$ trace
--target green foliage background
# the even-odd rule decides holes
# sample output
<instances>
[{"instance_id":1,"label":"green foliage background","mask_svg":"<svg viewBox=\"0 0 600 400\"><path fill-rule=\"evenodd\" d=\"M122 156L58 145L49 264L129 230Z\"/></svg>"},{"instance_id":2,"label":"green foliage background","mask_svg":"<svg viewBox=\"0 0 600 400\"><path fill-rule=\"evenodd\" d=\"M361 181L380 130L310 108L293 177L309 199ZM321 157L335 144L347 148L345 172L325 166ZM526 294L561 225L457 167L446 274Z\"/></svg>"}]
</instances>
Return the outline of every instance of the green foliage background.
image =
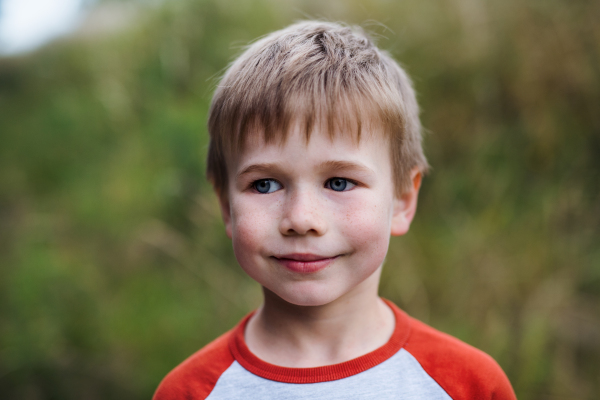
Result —
<instances>
[{"instance_id":1,"label":"green foliage background","mask_svg":"<svg viewBox=\"0 0 600 400\"><path fill-rule=\"evenodd\" d=\"M594 399L600 392L600 23L600 2L588 0L492 0L372 1L172 0L164 3L124 2L99 5L113 7L134 5L136 11L124 30L108 34L84 34L55 43L29 56L0 59L0 398L7 399L149 399L161 378L183 359L230 327L261 302L260 289L238 268L221 223L215 197L205 180L206 116L215 78L248 41L300 19L317 17L362 24L405 66L415 81L427 130L426 151L434 171L424 182L417 217L408 236L392 239L380 293L422 320L490 353L504 367L520 399Z\"/></svg>"}]
</instances>

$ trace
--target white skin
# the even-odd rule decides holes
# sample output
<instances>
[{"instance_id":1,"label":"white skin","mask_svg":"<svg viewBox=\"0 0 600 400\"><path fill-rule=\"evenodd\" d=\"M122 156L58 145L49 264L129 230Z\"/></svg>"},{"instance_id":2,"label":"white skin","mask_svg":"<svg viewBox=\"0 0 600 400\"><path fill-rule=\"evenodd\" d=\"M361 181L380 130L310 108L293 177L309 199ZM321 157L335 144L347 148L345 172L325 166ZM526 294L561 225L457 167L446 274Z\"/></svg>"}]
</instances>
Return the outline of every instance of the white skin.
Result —
<instances>
[{"instance_id":1,"label":"white skin","mask_svg":"<svg viewBox=\"0 0 600 400\"><path fill-rule=\"evenodd\" d=\"M227 196L219 199L228 236L232 239L235 255L242 268L264 288L264 302L246 326L245 338L249 349L258 357L267 362L285 367L306 368L340 363L363 355L385 344L392 335L395 324L393 313L378 296L379 278L391 235L402 235L407 232L416 210L421 175L415 167L411 174L412 187L400 196L396 195L387 139L378 131L368 132L358 142L350 135L337 135L332 139L326 134L316 129L308 142L300 129L293 129L284 143L266 143L259 139L247 145L241 155L228 161L229 183Z\"/></svg>"}]
</instances>

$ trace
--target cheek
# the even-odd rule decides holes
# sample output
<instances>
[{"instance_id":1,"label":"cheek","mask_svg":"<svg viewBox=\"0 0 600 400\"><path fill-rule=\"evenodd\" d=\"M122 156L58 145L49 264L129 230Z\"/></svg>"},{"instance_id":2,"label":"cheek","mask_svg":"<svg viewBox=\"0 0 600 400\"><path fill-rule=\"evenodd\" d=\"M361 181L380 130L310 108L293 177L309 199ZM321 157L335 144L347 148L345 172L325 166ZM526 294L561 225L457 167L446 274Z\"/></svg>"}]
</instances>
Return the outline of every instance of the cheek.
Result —
<instances>
[{"instance_id":1,"label":"cheek","mask_svg":"<svg viewBox=\"0 0 600 400\"><path fill-rule=\"evenodd\" d=\"M358 249L366 250L363 254L367 257L371 257L381 263L385 257L388 248L390 235L390 211L386 208L384 204L371 201L359 202L351 208L346 210L346 215L340 220L344 222L341 226L344 232L344 236L350 241L352 246Z\"/></svg>"},{"instance_id":2,"label":"cheek","mask_svg":"<svg viewBox=\"0 0 600 400\"><path fill-rule=\"evenodd\" d=\"M260 207L254 206L251 204L232 204L232 240L235 253L240 255L245 254L249 251L257 248L263 243L265 234L269 231L269 226L270 222L268 218L268 213Z\"/></svg>"}]
</instances>

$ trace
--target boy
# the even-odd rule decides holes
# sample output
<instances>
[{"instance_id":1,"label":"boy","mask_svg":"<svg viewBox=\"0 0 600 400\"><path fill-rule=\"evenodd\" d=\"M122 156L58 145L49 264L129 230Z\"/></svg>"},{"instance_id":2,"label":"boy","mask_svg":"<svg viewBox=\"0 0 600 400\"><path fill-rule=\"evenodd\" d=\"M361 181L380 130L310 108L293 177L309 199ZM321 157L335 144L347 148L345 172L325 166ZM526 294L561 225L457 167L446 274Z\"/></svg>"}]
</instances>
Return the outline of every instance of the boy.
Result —
<instances>
[{"instance_id":1,"label":"boy","mask_svg":"<svg viewBox=\"0 0 600 400\"><path fill-rule=\"evenodd\" d=\"M271 34L251 45L228 69L213 98L209 119L210 145L208 157L208 175L218 195L226 230L240 266L263 287L264 304L235 327L182 363L163 380L155 395L155 400L204 399L515 399L513 391L503 371L489 356L406 315L393 304L378 297L378 282L391 235L405 235L415 214L421 178L428 166L422 151L418 107L409 78L399 66L359 31L331 23L303 22Z\"/></svg>"}]
</instances>

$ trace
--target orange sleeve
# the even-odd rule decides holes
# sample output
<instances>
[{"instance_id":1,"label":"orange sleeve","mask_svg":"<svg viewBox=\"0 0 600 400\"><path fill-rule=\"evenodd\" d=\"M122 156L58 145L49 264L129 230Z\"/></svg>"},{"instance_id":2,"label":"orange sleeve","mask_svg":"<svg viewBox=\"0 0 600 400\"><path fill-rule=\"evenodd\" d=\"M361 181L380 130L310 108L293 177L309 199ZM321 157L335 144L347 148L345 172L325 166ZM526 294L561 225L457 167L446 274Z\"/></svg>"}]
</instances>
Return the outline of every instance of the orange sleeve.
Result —
<instances>
[{"instance_id":1,"label":"orange sleeve","mask_svg":"<svg viewBox=\"0 0 600 400\"><path fill-rule=\"evenodd\" d=\"M487 354L451 336L438 331L415 319L411 318L411 333L404 348L416 358L426 372L455 400L489 399L500 400L516 400L516 396L508 379L499 365Z\"/></svg>"},{"instance_id":2,"label":"orange sleeve","mask_svg":"<svg viewBox=\"0 0 600 400\"><path fill-rule=\"evenodd\" d=\"M232 332L227 332L191 356L168 374L159 385L153 397L153 400L172 400L195 399L201 400L206 398L211 392L215 386L219 378L227 369L233 363L234 359L229 349L229 337Z\"/></svg>"}]
</instances>

